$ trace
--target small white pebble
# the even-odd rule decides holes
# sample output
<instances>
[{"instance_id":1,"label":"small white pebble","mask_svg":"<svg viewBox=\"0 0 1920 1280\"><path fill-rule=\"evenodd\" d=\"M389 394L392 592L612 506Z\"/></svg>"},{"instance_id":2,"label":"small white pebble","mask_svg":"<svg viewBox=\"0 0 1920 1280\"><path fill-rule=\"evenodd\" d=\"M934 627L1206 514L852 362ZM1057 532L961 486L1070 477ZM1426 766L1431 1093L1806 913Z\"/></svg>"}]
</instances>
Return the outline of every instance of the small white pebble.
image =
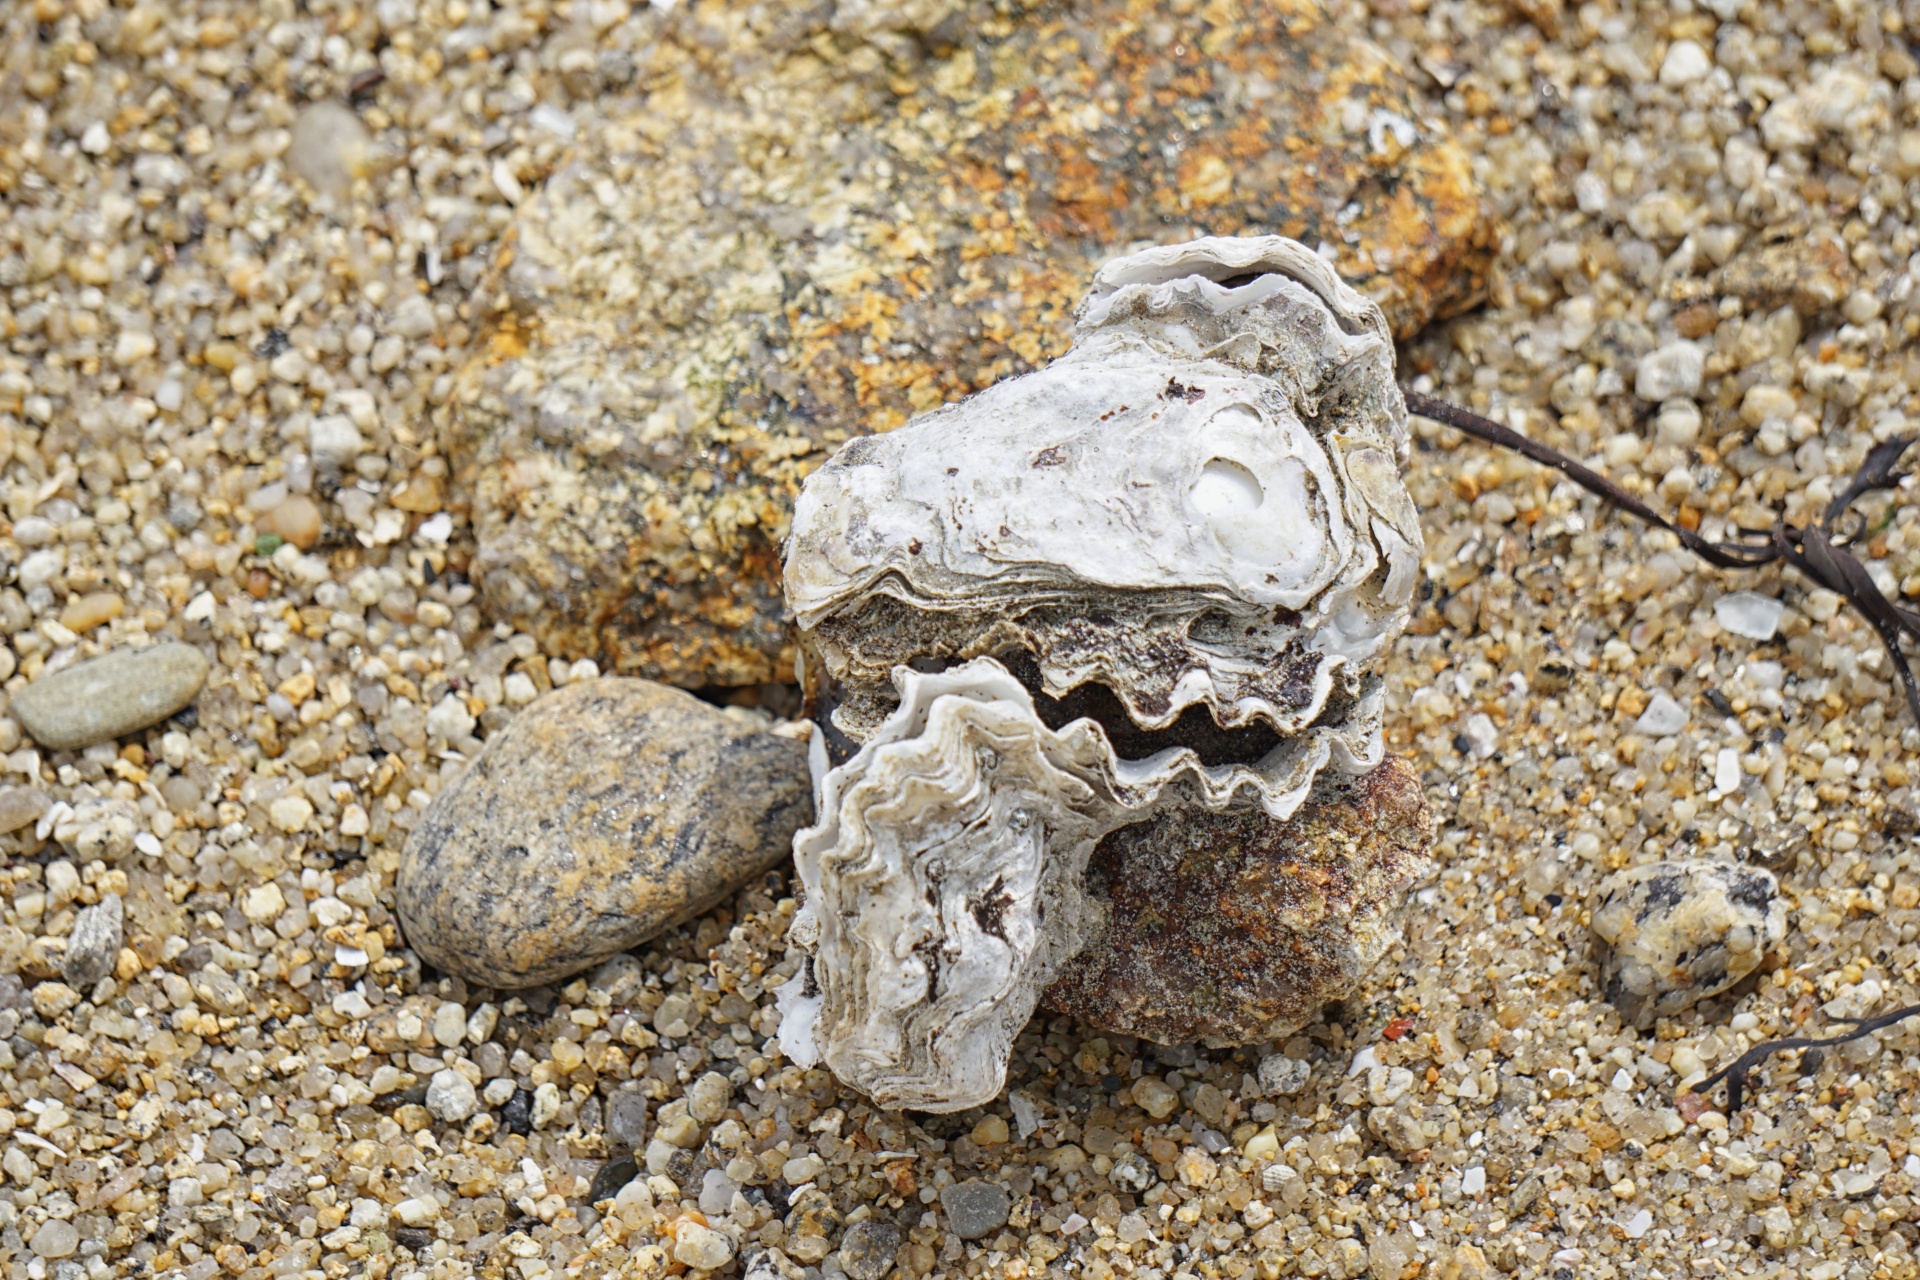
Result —
<instances>
[{"instance_id":1,"label":"small white pebble","mask_svg":"<svg viewBox=\"0 0 1920 1280\"><path fill-rule=\"evenodd\" d=\"M525 197L525 190L514 174L505 159L501 158L494 161L491 167L490 176L494 187L509 204L518 205Z\"/></svg>"},{"instance_id":2,"label":"small white pebble","mask_svg":"<svg viewBox=\"0 0 1920 1280\"><path fill-rule=\"evenodd\" d=\"M1616 1072L1611 1081L1612 1088L1619 1091L1631 1091L1635 1085L1634 1076L1630 1071L1623 1067Z\"/></svg>"},{"instance_id":3,"label":"small white pebble","mask_svg":"<svg viewBox=\"0 0 1920 1280\"><path fill-rule=\"evenodd\" d=\"M1742 773L1738 751L1733 748L1723 748L1717 753L1714 774L1714 788L1721 794L1731 794L1740 790L1742 779Z\"/></svg>"},{"instance_id":4,"label":"small white pebble","mask_svg":"<svg viewBox=\"0 0 1920 1280\"><path fill-rule=\"evenodd\" d=\"M1653 1215L1648 1209L1642 1208L1621 1226L1627 1238L1636 1240L1644 1237L1653 1225Z\"/></svg>"},{"instance_id":5,"label":"small white pebble","mask_svg":"<svg viewBox=\"0 0 1920 1280\"><path fill-rule=\"evenodd\" d=\"M369 1017L372 1011L371 1006L364 994L357 990L348 990L334 997L331 1003L333 1011L343 1017L356 1020Z\"/></svg>"},{"instance_id":6,"label":"small white pebble","mask_svg":"<svg viewBox=\"0 0 1920 1280\"><path fill-rule=\"evenodd\" d=\"M1353 1059L1347 1073L1349 1077L1363 1073L1378 1065L1378 1054L1375 1046L1369 1045L1358 1052Z\"/></svg>"},{"instance_id":7,"label":"small white pebble","mask_svg":"<svg viewBox=\"0 0 1920 1280\"><path fill-rule=\"evenodd\" d=\"M1088 1220L1078 1212L1073 1212L1062 1223L1059 1229L1060 1234L1070 1236L1076 1234L1088 1225Z\"/></svg>"},{"instance_id":8,"label":"small white pebble","mask_svg":"<svg viewBox=\"0 0 1920 1280\"><path fill-rule=\"evenodd\" d=\"M301 795L288 795L275 800L269 809L269 817L278 829L289 834L303 830L314 813L313 804Z\"/></svg>"},{"instance_id":9,"label":"small white pebble","mask_svg":"<svg viewBox=\"0 0 1920 1280\"><path fill-rule=\"evenodd\" d=\"M1679 39L1670 44L1659 72L1660 84L1670 87L1684 86L1702 80L1712 69L1712 63L1707 53L1698 42L1690 39Z\"/></svg>"},{"instance_id":10,"label":"small white pebble","mask_svg":"<svg viewBox=\"0 0 1920 1280\"><path fill-rule=\"evenodd\" d=\"M432 1195L423 1195L402 1200L393 1206L393 1216L404 1225L411 1227L423 1226L436 1220L440 1215L440 1204Z\"/></svg>"},{"instance_id":11,"label":"small white pebble","mask_svg":"<svg viewBox=\"0 0 1920 1280\"><path fill-rule=\"evenodd\" d=\"M1723 629L1735 635L1761 642L1770 641L1775 636L1784 613L1784 605L1780 600L1749 591L1735 591L1722 596L1714 603L1715 619Z\"/></svg>"},{"instance_id":12,"label":"small white pebble","mask_svg":"<svg viewBox=\"0 0 1920 1280\"><path fill-rule=\"evenodd\" d=\"M1463 1194L1477 1196L1485 1190L1487 1183L1487 1178L1484 1166L1471 1166L1463 1173L1461 1183L1461 1190Z\"/></svg>"}]
</instances>

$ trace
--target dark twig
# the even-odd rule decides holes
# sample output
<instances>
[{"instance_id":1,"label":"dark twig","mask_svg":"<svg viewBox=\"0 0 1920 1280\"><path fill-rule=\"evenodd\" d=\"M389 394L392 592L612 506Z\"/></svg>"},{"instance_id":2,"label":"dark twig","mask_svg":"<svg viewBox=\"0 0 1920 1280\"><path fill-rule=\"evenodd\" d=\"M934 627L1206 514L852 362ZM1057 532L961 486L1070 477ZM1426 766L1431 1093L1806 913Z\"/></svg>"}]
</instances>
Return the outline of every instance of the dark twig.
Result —
<instances>
[{"instance_id":1,"label":"dark twig","mask_svg":"<svg viewBox=\"0 0 1920 1280\"><path fill-rule=\"evenodd\" d=\"M1772 1055L1793 1050L1818 1050L1858 1040L1881 1029L1920 1014L1920 1003L1896 1009L1866 1020L1832 1019L1853 1026L1850 1031L1828 1038L1789 1037L1756 1045L1727 1067L1704 1080L1689 1092L1705 1094L1724 1078L1727 1082L1727 1114L1738 1112L1744 1098L1750 1073Z\"/></svg>"},{"instance_id":2,"label":"dark twig","mask_svg":"<svg viewBox=\"0 0 1920 1280\"><path fill-rule=\"evenodd\" d=\"M1915 437L1896 437L1873 446L1849 485L1831 501L1817 520L1802 529L1779 517L1769 530L1742 530L1748 542L1713 541L1668 519L1624 488L1565 454L1463 408L1412 390L1403 390L1410 411L1553 468L1583 488L1649 524L1669 532L1699 558L1720 568L1754 568L1778 562L1790 565L1812 581L1844 598L1871 625L1899 676L1916 723L1920 723L1920 685L1901 646L1901 637L1920 642L1920 614L1887 599L1849 547L1859 528L1843 534L1836 526L1857 499L1870 492L1896 488L1906 476L1896 466Z\"/></svg>"}]
</instances>

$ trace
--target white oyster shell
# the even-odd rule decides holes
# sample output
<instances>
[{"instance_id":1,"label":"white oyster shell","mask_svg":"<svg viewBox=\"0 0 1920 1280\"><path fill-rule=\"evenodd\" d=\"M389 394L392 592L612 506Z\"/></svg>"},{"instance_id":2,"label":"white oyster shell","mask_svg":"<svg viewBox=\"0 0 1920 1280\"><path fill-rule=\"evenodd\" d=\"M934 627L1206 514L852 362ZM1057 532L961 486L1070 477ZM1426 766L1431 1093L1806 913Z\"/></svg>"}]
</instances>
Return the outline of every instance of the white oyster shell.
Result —
<instances>
[{"instance_id":1,"label":"white oyster shell","mask_svg":"<svg viewBox=\"0 0 1920 1280\"><path fill-rule=\"evenodd\" d=\"M1001 1089L1012 1040L1096 920L1080 884L1092 849L1110 831L1171 807L1256 803L1277 820L1295 812L1324 768L1363 772L1381 760L1379 657L1406 619L1420 558L1420 525L1398 473L1408 438L1383 316L1302 245L1274 238L1202 240L1122 257L1101 269L1080 308L1074 348L1046 368L999 384L884 436L856 439L809 479L795 507L784 585L802 632L803 680L829 731L816 757L818 824L796 836L795 859L805 898L791 937L809 955L802 973L781 991L783 1051L806 1066L820 1061L884 1105L950 1111L987 1102Z\"/></svg>"},{"instance_id":2,"label":"white oyster shell","mask_svg":"<svg viewBox=\"0 0 1920 1280\"><path fill-rule=\"evenodd\" d=\"M899 705L854 756L821 778L819 822L795 836L795 864L805 898L790 935L811 956L802 975L782 988L782 1051L805 1067L824 1060L836 1074L886 1106L955 1111L990 1101L1002 1087L1008 1052L1045 990L1098 923L1081 885L1089 857L1102 836L1148 815L1177 782L1182 802L1224 808L1233 794L1229 772L1204 766L1193 751L1173 747L1139 762L1118 759L1099 724L1082 718L1055 732L1042 722L1026 689L996 661L982 657L935 675L898 669Z\"/></svg>"},{"instance_id":3,"label":"white oyster shell","mask_svg":"<svg viewBox=\"0 0 1920 1280\"><path fill-rule=\"evenodd\" d=\"M1401 625L1412 596L1420 544L1417 516L1398 476L1406 429L1386 324L1375 306L1339 281L1319 258L1289 240L1207 240L1148 251L1106 265L1080 310L1076 346L1049 367L996 385L887 435L854 440L809 480L797 502L784 582L809 652L840 691L834 726L859 743L892 707L892 667L1015 652L1032 658L1042 692L1054 699L1086 684L1107 688L1143 729L1165 729L1198 704L1224 729L1264 724L1279 735L1329 738L1318 758L1378 762L1378 720L1367 669ZM1270 808L1290 786L1248 776Z\"/></svg>"}]
</instances>

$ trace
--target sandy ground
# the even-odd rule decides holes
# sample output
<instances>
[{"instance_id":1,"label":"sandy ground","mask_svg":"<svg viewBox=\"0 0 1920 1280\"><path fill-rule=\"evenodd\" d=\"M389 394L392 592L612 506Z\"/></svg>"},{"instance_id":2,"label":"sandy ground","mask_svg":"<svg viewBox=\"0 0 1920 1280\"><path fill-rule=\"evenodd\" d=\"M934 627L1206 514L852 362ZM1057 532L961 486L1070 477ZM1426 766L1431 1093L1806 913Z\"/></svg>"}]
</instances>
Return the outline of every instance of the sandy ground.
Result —
<instances>
[{"instance_id":1,"label":"sandy ground","mask_svg":"<svg viewBox=\"0 0 1920 1280\"><path fill-rule=\"evenodd\" d=\"M1532 467L1423 428L1410 479L1426 518L1428 597L1392 664L1389 742L1422 768L1442 822L1440 876L1420 894L1405 944L1352 999L1285 1044L1217 1052L1159 1048L1037 1021L1022 1039L1007 1097L954 1118L891 1114L781 1061L770 1041L790 898L779 876L591 980L508 998L420 973L389 915L404 834L481 740L542 688L593 674L480 616L433 436L480 329L465 304L522 186L552 165L567 129L671 17L619 4L127 5L27 0L0 11L0 333L7 690L91 653L168 636L201 646L215 667L192 712L118 743L53 754L2 716L0 992L0 1262L9 1278L448 1276L727 1270L813 1279L899 1274L1108 1277L1789 1275L1831 1280L1914 1275L1916 1029L1894 1029L1797 1070L1779 1058L1738 1115L1674 1107L1675 1088L1758 1041L1916 999L1913 727L1871 633L1835 599L1776 572L1710 572ZM1822 505L1866 452L1920 413L1911 217L1920 165L1920 74L1895 5L1380 2L1339 13L1391 50L1468 147L1505 234L1488 307L1423 335L1403 352L1420 384L1568 449L1713 533ZM1586 928L1586 895L1608 870L1679 853L1748 857L1780 864L1793 925L1763 976L1641 1034L1598 999ZM1916 512L1867 501L1865 555L1888 589L1920 595ZM110 975L79 990L61 976L79 916L114 893L127 905ZM1741 588L1785 602L1775 639L1729 633L1715 602ZM601 1213L588 1188L618 1146L650 1147L649 1173ZM950 1229L974 1179L1010 1189L1006 1219L965 1242ZM1311 1066L1297 1092L1264 1088L1259 1064L1275 1055ZM1661 737L1636 725L1662 692L1687 718ZM357 124L305 108L358 89Z\"/></svg>"}]
</instances>

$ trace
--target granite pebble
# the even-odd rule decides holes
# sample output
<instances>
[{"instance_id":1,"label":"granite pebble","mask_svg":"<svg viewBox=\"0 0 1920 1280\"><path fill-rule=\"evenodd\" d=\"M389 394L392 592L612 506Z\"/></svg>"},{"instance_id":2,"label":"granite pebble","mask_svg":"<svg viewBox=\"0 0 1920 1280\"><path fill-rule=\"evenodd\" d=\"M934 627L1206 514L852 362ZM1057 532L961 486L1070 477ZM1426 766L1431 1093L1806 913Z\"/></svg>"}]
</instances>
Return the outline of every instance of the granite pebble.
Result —
<instances>
[{"instance_id":1,"label":"granite pebble","mask_svg":"<svg viewBox=\"0 0 1920 1280\"><path fill-rule=\"evenodd\" d=\"M793 832L811 818L811 788L803 742L771 732L771 723L725 712L682 691L635 678L605 677L572 684L534 703L488 743L462 777L438 796L406 847L397 873L397 906L409 942L427 961L476 983L510 989L536 986L582 971L699 913L790 855Z\"/></svg>"},{"instance_id":2,"label":"granite pebble","mask_svg":"<svg viewBox=\"0 0 1920 1280\"><path fill-rule=\"evenodd\" d=\"M1775 875L1761 868L1703 858L1654 862L1614 873L1595 886L1590 917L1604 993L1630 1024L1650 1028L1657 1017L1676 1014L1730 987L1758 967L1768 951L1785 937L1787 912Z\"/></svg>"}]
</instances>

